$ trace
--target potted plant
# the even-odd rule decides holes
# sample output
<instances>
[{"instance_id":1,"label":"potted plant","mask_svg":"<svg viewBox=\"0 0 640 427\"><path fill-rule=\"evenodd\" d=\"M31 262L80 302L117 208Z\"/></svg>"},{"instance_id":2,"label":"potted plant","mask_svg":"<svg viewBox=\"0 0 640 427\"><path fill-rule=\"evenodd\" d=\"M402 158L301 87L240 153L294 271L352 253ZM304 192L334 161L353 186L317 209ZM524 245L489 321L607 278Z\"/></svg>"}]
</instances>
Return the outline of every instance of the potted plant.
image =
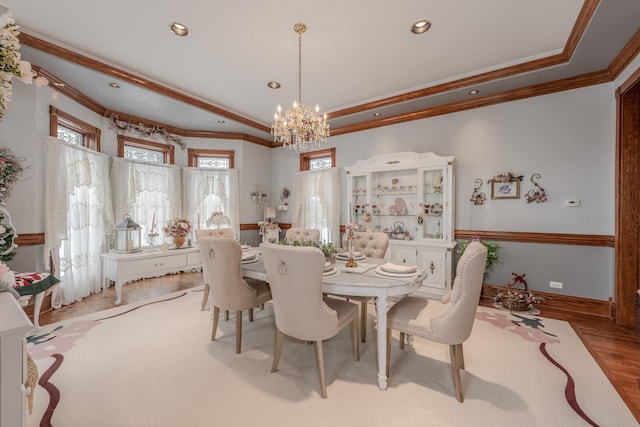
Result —
<instances>
[{"instance_id":1,"label":"potted plant","mask_svg":"<svg viewBox=\"0 0 640 427\"><path fill-rule=\"evenodd\" d=\"M498 244L484 240L482 240L478 237L475 237L470 240L463 240L458 243L456 250L457 255L461 256L468 245L472 241L478 241L486 247L488 252L486 261L485 266L485 273L494 263L502 263L502 260L498 257L497 252L501 247Z\"/></svg>"}]
</instances>

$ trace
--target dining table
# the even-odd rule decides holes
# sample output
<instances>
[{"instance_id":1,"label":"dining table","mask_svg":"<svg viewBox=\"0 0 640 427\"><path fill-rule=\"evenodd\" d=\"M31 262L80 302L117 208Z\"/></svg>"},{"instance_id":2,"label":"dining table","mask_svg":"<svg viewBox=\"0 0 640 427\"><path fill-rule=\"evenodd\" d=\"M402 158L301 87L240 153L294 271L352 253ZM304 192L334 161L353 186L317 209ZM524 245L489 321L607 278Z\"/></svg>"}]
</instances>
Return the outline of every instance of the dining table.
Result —
<instances>
[{"instance_id":1,"label":"dining table","mask_svg":"<svg viewBox=\"0 0 640 427\"><path fill-rule=\"evenodd\" d=\"M385 271L380 268L383 264L388 264L388 260L377 258L364 257L356 259L357 267L346 267L346 260L341 260L337 258L330 269L325 269L323 277L322 293L347 297L353 296L374 298L377 318L377 381L380 390L387 390L386 359L387 321L387 312L390 306L390 298L403 296L409 294L420 287L427 274L424 270L417 270L412 274L404 274ZM267 280L265 268L260 255L259 248L250 248L257 255L242 262L242 272L243 276L260 280Z\"/></svg>"}]
</instances>

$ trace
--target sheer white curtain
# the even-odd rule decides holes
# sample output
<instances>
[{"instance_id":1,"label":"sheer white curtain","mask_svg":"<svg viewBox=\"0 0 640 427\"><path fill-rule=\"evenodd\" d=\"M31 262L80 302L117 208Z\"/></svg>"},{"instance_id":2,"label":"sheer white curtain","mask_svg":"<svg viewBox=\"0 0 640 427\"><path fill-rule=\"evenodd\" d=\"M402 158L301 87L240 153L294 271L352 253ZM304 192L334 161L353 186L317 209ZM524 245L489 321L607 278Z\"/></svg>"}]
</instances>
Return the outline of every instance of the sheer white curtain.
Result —
<instances>
[{"instance_id":1,"label":"sheer white curtain","mask_svg":"<svg viewBox=\"0 0 640 427\"><path fill-rule=\"evenodd\" d=\"M292 227L320 229L320 240L324 242L331 242L340 248L340 202L341 196L340 191L340 176L338 168L307 171L297 173L294 178L293 207Z\"/></svg>"},{"instance_id":2,"label":"sheer white curtain","mask_svg":"<svg viewBox=\"0 0 640 427\"><path fill-rule=\"evenodd\" d=\"M230 226L234 231L237 240L239 237L239 208L237 171L234 169L222 170L189 167L191 168L183 168L183 195L185 211L185 215L189 217L194 225L194 230L200 228L207 228L206 223L212 212L220 211L230 219Z\"/></svg>"},{"instance_id":3,"label":"sheer white curtain","mask_svg":"<svg viewBox=\"0 0 640 427\"><path fill-rule=\"evenodd\" d=\"M109 183L109 157L100 153L70 144L48 136L45 140L46 163L45 230L45 264L49 268L49 253L53 257L61 283L54 291L52 301L54 307L73 303L101 289L101 259L100 254L108 251L107 235L113 230L114 222L112 214L111 195Z\"/></svg>"},{"instance_id":4,"label":"sheer white curtain","mask_svg":"<svg viewBox=\"0 0 640 427\"><path fill-rule=\"evenodd\" d=\"M180 167L172 165L165 165L137 162L120 158L113 158L111 172L111 183L112 187L115 222L120 223L123 219L123 215L127 214L131 215L132 219L142 227L142 243L147 246L150 242L148 235L151 231L152 222L155 218L155 231L160 235L154 240L154 244L159 244L168 240L162 231L162 228L168 220L182 215L181 194L181 182Z\"/></svg>"}]
</instances>

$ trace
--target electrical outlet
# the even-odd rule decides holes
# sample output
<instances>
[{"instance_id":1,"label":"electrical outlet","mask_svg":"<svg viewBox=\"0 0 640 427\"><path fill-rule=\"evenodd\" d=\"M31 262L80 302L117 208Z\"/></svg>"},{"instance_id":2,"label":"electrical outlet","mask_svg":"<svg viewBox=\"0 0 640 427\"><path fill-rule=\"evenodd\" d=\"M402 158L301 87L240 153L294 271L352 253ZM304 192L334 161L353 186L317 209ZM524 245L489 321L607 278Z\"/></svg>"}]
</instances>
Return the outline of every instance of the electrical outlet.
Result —
<instances>
[{"instance_id":1,"label":"electrical outlet","mask_svg":"<svg viewBox=\"0 0 640 427\"><path fill-rule=\"evenodd\" d=\"M569 200L564 200L564 203L563 203L565 207L579 207L580 205L580 200L578 199L567 199Z\"/></svg>"},{"instance_id":2,"label":"electrical outlet","mask_svg":"<svg viewBox=\"0 0 640 427\"><path fill-rule=\"evenodd\" d=\"M563 284L562 282L550 281L550 287L553 288L561 289L563 288Z\"/></svg>"}]
</instances>

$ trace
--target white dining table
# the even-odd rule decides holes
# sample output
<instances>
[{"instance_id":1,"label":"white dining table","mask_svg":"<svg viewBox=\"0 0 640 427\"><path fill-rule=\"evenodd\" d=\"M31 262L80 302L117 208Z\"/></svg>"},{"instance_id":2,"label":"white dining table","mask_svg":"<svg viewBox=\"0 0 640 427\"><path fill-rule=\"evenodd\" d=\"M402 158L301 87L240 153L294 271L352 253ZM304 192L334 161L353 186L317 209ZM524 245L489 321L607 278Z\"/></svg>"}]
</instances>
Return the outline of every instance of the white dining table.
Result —
<instances>
[{"instance_id":1,"label":"white dining table","mask_svg":"<svg viewBox=\"0 0 640 427\"><path fill-rule=\"evenodd\" d=\"M386 263L388 260L373 258L367 258L357 261L360 268L347 268L345 262L335 261L336 274L324 275L322 289L323 293L346 296L374 297L377 317L377 349L378 385L381 390L387 390L386 362L387 314L389 306L388 297L400 297L408 294L420 287L421 283L426 277L426 271L420 271L416 274L405 277L392 277L380 274L376 270L376 266ZM242 264L242 270L243 276L260 280L266 280L266 274L263 262L261 260ZM354 271L362 270L361 266L372 265L374 266L363 273Z\"/></svg>"}]
</instances>

